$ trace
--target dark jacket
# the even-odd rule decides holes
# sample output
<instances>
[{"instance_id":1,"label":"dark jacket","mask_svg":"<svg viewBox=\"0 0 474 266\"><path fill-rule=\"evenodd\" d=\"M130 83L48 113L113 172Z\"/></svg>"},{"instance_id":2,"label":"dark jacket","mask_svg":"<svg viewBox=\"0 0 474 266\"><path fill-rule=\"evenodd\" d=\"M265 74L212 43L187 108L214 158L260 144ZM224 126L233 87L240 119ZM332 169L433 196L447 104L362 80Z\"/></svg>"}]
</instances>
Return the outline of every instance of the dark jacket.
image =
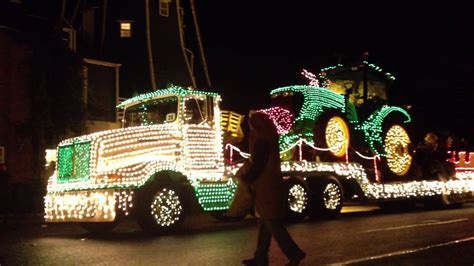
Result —
<instances>
[{"instance_id":1,"label":"dark jacket","mask_svg":"<svg viewBox=\"0 0 474 266\"><path fill-rule=\"evenodd\" d=\"M267 115L260 113L254 113L250 119L250 123L255 135L255 141L250 146L252 147L251 160L251 166L244 178L253 184L255 195L255 210L258 217L266 219L275 219L281 217L284 212L284 202L285 198L283 182L281 171L278 140L278 135L275 127Z\"/></svg>"}]
</instances>

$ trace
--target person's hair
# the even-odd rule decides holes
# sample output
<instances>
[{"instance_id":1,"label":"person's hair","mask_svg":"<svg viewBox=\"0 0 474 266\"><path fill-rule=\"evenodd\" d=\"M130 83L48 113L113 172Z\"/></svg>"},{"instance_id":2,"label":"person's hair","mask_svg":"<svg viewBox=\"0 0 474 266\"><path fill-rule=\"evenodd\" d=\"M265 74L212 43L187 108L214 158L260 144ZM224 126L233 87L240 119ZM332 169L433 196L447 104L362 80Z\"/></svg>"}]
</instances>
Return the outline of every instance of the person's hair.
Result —
<instances>
[{"instance_id":1,"label":"person's hair","mask_svg":"<svg viewBox=\"0 0 474 266\"><path fill-rule=\"evenodd\" d=\"M249 118L249 121L250 125L255 131L257 135L258 136L268 138L274 137L278 136L276 128L274 124L266 114L258 112L254 112Z\"/></svg>"},{"instance_id":2,"label":"person's hair","mask_svg":"<svg viewBox=\"0 0 474 266\"><path fill-rule=\"evenodd\" d=\"M424 140L427 142L432 143L436 143L438 142L438 138L436 134L432 132L428 132L425 137Z\"/></svg>"}]
</instances>

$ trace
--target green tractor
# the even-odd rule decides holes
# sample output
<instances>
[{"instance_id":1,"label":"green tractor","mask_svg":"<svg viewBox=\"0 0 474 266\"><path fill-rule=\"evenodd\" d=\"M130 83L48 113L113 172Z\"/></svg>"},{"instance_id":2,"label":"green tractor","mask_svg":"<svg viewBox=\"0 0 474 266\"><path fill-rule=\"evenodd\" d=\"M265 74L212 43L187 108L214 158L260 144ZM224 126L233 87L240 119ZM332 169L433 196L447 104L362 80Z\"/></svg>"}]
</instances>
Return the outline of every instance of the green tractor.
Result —
<instances>
[{"instance_id":1,"label":"green tractor","mask_svg":"<svg viewBox=\"0 0 474 266\"><path fill-rule=\"evenodd\" d=\"M291 128L280 135L280 147L283 160L334 161L358 162L362 164L373 181L395 181L406 180L412 171L412 165L411 142L409 134L409 129L411 118L407 111L401 107L388 105L387 89L390 83L394 78L390 73L383 73L379 67L365 61L358 65L346 67L340 65L323 69L319 74L319 80L324 84L320 87L314 75L305 71L307 77L311 79L311 85L305 85L282 87L271 91L272 107L287 109L293 116Z\"/></svg>"}]
</instances>

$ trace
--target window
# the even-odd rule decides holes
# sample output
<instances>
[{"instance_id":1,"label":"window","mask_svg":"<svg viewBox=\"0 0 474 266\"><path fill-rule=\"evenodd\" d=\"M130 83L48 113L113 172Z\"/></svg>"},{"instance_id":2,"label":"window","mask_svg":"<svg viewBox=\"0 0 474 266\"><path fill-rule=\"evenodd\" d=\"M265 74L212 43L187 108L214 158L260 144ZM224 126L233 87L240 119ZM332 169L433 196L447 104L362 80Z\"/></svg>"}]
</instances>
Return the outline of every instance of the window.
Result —
<instances>
[{"instance_id":1,"label":"window","mask_svg":"<svg viewBox=\"0 0 474 266\"><path fill-rule=\"evenodd\" d=\"M189 98L185 103L184 117L185 123L190 124L199 124L206 120L207 117L206 102L204 99Z\"/></svg>"},{"instance_id":2,"label":"window","mask_svg":"<svg viewBox=\"0 0 474 266\"><path fill-rule=\"evenodd\" d=\"M178 98L174 96L156 99L144 103L140 103L136 105L129 107L125 110L124 119L124 127L145 126L150 125L171 123L175 121L177 117L178 102Z\"/></svg>"},{"instance_id":3,"label":"window","mask_svg":"<svg viewBox=\"0 0 474 266\"><path fill-rule=\"evenodd\" d=\"M64 41L66 45L71 51L75 52L76 50L76 33L74 29L70 28L62 28L61 36L62 40L63 41Z\"/></svg>"},{"instance_id":4,"label":"window","mask_svg":"<svg viewBox=\"0 0 474 266\"><path fill-rule=\"evenodd\" d=\"M130 38L132 33L131 28L131 22L120 22L120 37L125 38Z\"/></svg>"},{"instance_id":5,"label":"window","mask_svg":"<svg viewBox=\"0 0 474 266\"><path fill-rule=\"evenodd\" d=\"M162 16L168 17L169 15L169 6L170 0L159 0L159 14Z\"/></svg>"}]
</instances>

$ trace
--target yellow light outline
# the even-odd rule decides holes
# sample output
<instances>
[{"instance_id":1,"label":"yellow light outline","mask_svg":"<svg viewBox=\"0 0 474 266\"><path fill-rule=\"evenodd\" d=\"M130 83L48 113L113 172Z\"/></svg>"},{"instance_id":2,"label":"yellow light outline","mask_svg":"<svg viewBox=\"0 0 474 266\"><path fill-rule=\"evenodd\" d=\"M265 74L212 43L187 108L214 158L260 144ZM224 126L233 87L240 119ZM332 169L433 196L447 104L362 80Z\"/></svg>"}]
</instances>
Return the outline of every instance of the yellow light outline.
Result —
<instances>
[{"instance_id":1,"label":"yellow light outline","mask_svg":"<svg viewBox=\"0 0 474 266\"><path fill-rule=\"evenodd\" d=\"M345 120L339 116L335 116L330 118L327 125L325 132L325 138L327 146L331 149L332 154L337 157L343 157L346 153L347 148L350 142L350 135L348 126ZM340 141L340 137L336 136L331 136L330 134L336 132L341 132L342 134L343 142Z\"/></svg>"},{"instance_id":2,"label":"yellow light outline","mask_svg":"<svg viewBox=\"0 0 474 266\"><path fill-rule=\"evenodd\" d=\"M387 164L390 170L395 174L399 176L403 176L409 171L412 161L412 156L408 152L408 146L411 142L409 135L403 127L399 125L393 125L388 130L384 140L385 148L387 156ZM396 152L397 145L402 145L403 151L402 155Z\"/></svg>"}]
</instances>

